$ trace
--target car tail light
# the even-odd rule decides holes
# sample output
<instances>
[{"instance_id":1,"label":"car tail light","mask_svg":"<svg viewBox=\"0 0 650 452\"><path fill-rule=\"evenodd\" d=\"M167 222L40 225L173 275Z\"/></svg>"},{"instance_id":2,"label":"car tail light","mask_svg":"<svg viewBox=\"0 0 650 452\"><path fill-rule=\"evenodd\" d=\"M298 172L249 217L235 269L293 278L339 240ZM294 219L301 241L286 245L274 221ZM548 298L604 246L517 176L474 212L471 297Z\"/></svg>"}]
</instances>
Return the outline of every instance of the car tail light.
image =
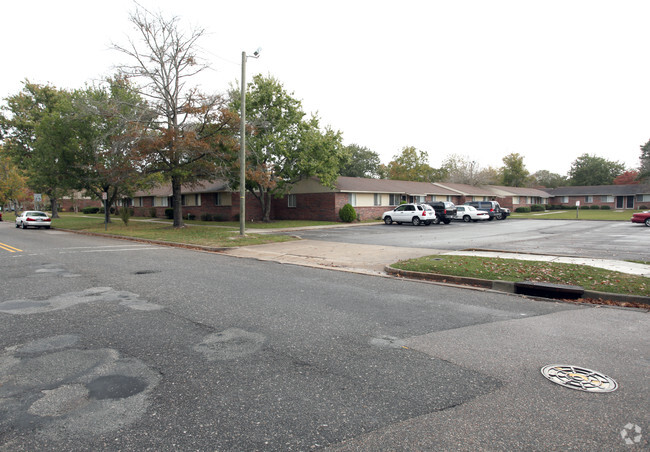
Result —
<instances>
[{"instance_id":1,"label":"car tail light","mask_svg":"<svg viewBox=\"0 0 650 452\"><path fill-rule=\"evenodd\" d=\"M426 211L423 211L423 212L422 216L426 216Z\"/></svg>"}]
</instances>

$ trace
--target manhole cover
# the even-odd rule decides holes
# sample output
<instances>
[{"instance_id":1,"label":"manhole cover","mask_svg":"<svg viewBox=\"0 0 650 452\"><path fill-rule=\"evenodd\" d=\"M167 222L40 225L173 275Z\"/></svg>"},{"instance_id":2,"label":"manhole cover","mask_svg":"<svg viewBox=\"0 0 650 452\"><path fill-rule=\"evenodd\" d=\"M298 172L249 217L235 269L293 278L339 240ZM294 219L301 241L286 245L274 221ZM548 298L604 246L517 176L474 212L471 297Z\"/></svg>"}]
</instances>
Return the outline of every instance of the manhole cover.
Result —
<instances>
[{"instance_id":1,"label":"manhole cover","mask_svg":"<svg viewBox=\"0 0 650 452\"><path fill-rule=\"evenodd\" d=\"M617 389L618 385L613 379L603 374L593 370L576 366L564 365L549 365L541 369L542 374L550 381L568 388L590 392L611 392Z\"/></svg>"}]
</instances>

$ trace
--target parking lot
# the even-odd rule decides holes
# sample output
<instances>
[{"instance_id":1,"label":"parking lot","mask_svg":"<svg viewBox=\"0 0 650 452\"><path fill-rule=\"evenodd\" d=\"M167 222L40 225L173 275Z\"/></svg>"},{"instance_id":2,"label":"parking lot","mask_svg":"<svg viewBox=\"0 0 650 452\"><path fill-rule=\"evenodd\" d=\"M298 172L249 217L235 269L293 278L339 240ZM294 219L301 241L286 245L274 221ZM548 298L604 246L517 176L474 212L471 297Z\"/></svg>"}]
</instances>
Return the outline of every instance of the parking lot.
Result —
<instances>
[{"instance_id":1,"label":"parking lot","mask_svg":"<svg viewBox=\"0 0 650 452\"><path fill-rule=\"evenodd\" d=\"M307 239L347 243L430 249L437 250L486 249L557 255L565 255L598 258L649 261L647 249L650 249L650 228L626 222L604 221L540 220L523 220L510 219L503 221L486 221L478 223L453 222L447 225L414 226L410 224L392 225L376 224L345 228L307 230L291 233Z\"/></svg>"}]
</instances>

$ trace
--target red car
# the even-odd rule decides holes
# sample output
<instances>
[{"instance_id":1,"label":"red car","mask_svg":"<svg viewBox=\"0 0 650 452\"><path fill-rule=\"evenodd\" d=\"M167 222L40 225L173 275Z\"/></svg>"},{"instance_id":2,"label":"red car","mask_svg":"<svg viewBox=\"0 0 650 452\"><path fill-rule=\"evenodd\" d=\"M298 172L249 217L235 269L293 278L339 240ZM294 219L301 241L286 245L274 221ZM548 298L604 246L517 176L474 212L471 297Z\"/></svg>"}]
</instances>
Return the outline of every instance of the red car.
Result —
<instances>
[{"instance_id":1,"label":"red car","mask_svg":"<svg viewBox=\"0 0 650 452\"><path fill-rule=\"evenodd\" d=\"M647 226L650 227L650 211L646 211L638 213L634 213L631 219L632 224L633 223L643 223Z\"/></svg>"}]
</instances>

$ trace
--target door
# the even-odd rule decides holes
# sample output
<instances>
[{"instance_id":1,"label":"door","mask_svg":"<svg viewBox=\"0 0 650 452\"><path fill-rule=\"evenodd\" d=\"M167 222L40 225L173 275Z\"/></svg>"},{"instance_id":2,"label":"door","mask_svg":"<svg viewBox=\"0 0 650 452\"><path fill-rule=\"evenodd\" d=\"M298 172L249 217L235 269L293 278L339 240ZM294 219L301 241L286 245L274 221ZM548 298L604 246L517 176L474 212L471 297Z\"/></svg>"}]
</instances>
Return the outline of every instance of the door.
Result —
<instances>
[{"instance_id":1,"label":"door","mask_svg":"<svg viewBox=\"0 0 650 452\"><path fill-rule=\"evenodd\" d=\"M634 196L627 196L627 203L626 208L631 209L635 208L634 207Z\"/></svg>"},{"instance_id":2,"label":"door","mask_svg":"<svg viewBox=\"0 0 650 452\"><path fill-rule=\"evenodd\" d=\"M616 208L618 209L622 209L624 204L624 201L625 197L623 196L617 196L616 199Z\"/></svg>"}]
</instances>

